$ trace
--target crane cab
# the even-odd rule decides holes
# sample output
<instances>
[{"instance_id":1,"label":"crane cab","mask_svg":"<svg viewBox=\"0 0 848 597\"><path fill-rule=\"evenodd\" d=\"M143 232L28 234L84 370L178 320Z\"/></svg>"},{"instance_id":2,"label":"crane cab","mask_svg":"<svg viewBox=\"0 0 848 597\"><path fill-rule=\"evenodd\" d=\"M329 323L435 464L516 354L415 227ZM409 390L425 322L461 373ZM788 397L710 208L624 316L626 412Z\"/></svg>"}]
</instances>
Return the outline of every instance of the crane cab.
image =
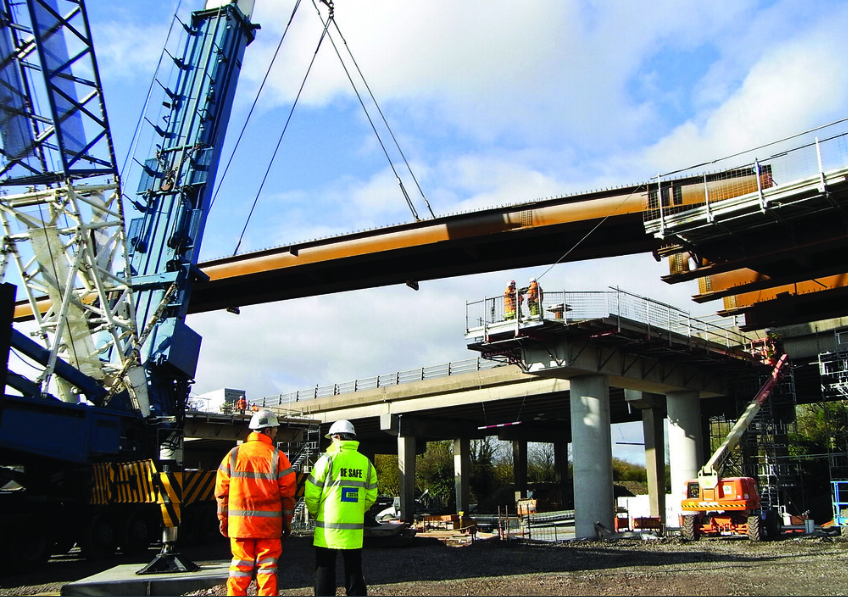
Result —
<instances>
[{"instance_id":1,"label":"crane cab","mask_svg":"<svg viewBox=\"0 0 848 597\"><path fill-rule=\"evenodd\" d=\"M682 510L687 511L749 511L759 509L761 503L755 480L750 477L736 477L720 478L702 477L697 480L688 481L686 485L686 498L682 502Z\"/></svg>"}]
</instances>

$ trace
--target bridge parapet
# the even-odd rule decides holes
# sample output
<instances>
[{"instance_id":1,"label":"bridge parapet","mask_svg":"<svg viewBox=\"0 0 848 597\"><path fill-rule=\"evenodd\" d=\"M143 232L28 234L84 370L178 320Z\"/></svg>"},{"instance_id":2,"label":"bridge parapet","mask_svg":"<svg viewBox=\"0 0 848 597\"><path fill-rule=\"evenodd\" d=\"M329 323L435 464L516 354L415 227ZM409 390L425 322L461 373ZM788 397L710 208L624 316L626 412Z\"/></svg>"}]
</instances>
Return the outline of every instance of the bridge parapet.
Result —
<instances>
[{"instance_id":1,"label":"bridge parapet","mask_svg":"<svg viewBox=\"0 0 848 597\"><path fill-rule=\"evenodd\" d=\"M646 231L660 238L689 228L701 222L712 223L716 218L725 219L751 202L764 211L773 203L779 206L785 204L787 191L799 194L797 187L808 181L823 194L833 179L844 180L848 157L848 124L844 119L832 124L741 153L655 177L650 183L644 213Z\"/></svg>"}]
</instances>

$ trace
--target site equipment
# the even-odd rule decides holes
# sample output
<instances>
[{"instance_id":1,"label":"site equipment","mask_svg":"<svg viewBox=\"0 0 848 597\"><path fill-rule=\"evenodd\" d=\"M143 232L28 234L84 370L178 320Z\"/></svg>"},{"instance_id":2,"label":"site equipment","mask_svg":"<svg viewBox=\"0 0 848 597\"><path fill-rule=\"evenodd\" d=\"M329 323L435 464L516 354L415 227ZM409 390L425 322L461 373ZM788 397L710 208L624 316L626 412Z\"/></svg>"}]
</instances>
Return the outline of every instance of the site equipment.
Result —
<instances>
[{"instance_id":1,"label":"site equipment","mask_svg":"<svg viewBox=\"0 0 848 597\"><path fill-rule=\"evenodd\" d=\"M769 377L713 455L699 472L698 479L686 481L685 498L682 502L683 518L683 536L692 541L702 536L731 535L747 535L753 541L760 541L766 533L771 539L779 534L780 523L778 513L772 510L762 510L760 497L755 479L748 477L720 477L723 464L783 375L787 360L787 353L777 355L775 343L770 339L765 344L764 356L766 361L774 365Z\"/></svg>"},{"instance_id":2,"label":"site equipment","mask_svg":"<svg viewBox=\"0 0 848 597\"><path fill-rule=\"evenodd\" d=\"M201 338L184 323L193 282L201 276L197 263L213 185L245 48L258 28L249 21L253 0L210 0L184 26L186 41L183 54L173 57L177 75L165 87L165 117L151 124L159 138L155 154L144 162L136 199L130 200L141 215L125 227L120 182L83 0L0 0L0 93L2 97L0 167L0 216L4 234L0 265L4 282L0 296L0 374L15 395L0 394L0 561L15 569L31 568L78 543L84 554L94 559L109 556L118 545L127 554L147 550L161 524L164 553L173 547L180 522L194 524L196 532L217 536L213 492L215 472L183 470L181 451L189 390L195 374ZM19 364L29 365L20 373L5 370ZM24 300L15 307L15 291ZM11 325L14 318L30 328ZM16 359L7 366L10 348Z\"/></svg>"}]
</instances>

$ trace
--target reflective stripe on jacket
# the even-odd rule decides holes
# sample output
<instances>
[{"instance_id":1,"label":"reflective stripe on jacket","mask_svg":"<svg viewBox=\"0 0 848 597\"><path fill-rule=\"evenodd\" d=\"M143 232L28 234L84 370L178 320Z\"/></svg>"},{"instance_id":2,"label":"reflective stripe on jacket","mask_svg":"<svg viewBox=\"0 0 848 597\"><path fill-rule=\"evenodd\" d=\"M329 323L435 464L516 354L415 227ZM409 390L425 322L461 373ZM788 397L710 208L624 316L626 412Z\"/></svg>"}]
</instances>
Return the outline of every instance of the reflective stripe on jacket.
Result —
<instances>
[{"instance_id":1,"label":"reflective stripe on jacket","mask_svg":"<svg viewBox=\"0 0 848 597\"><path fill-rule=\"evenodd\" d=\"M505 309L506 312L514 312L516 307L516 291L514 287L507 287L504 293L504 297Z\"/></svg>"},{"instance_id":2,"label":"reflective stripe on jacket","mask_svg":"<svg viewBox=\"0 0 848 597\"><path fill-rule=\"evenodd\" d=\"M215 495L218 505L218 520L228 520L228 535L232 538L279 538L282 534L283 520L292 521L295 503L296 477L285 454L272 445L271 439L267 435L253 432L248 437L245 443L232 449L219 466L216 480Z\"/></svg>"},{"instance_id":3,"label":"reflective stripe on jacket","mask_svg":"<svg viewBox=\"0 0 848 597\"><path fill-rule=\"evenodd\" d=\"M314 539L315 546L333 549L357 549L363 546L364 513L375 503L377 495L377 475L374 467L367 457L358 452L359 441L343 440L338 443L334 442L327 451L318 461L306 481L304 495L308 511L316 520Z\"/></svg>"}]
</instances>

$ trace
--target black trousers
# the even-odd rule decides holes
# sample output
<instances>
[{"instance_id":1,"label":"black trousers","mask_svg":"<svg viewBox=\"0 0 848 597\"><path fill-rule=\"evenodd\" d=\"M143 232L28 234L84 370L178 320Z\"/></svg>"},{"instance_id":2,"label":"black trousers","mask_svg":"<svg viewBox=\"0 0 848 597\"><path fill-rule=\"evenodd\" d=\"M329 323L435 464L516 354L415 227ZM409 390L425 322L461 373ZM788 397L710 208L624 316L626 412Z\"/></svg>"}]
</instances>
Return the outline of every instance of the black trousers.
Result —
<instances>
[{"instance_id":1,"label":"black trousers","mask_svg":"<svg viewBox=\"0 0 848 597\"><path fill-rule=\"evenodd\" d=\"M367 590L362 571L361 549L346 549L340 550L316 547L316 565L315 596L336 596L336 554L341 553L343 559L346 595L367 595Z\"/></svg>"}]
</instances>

